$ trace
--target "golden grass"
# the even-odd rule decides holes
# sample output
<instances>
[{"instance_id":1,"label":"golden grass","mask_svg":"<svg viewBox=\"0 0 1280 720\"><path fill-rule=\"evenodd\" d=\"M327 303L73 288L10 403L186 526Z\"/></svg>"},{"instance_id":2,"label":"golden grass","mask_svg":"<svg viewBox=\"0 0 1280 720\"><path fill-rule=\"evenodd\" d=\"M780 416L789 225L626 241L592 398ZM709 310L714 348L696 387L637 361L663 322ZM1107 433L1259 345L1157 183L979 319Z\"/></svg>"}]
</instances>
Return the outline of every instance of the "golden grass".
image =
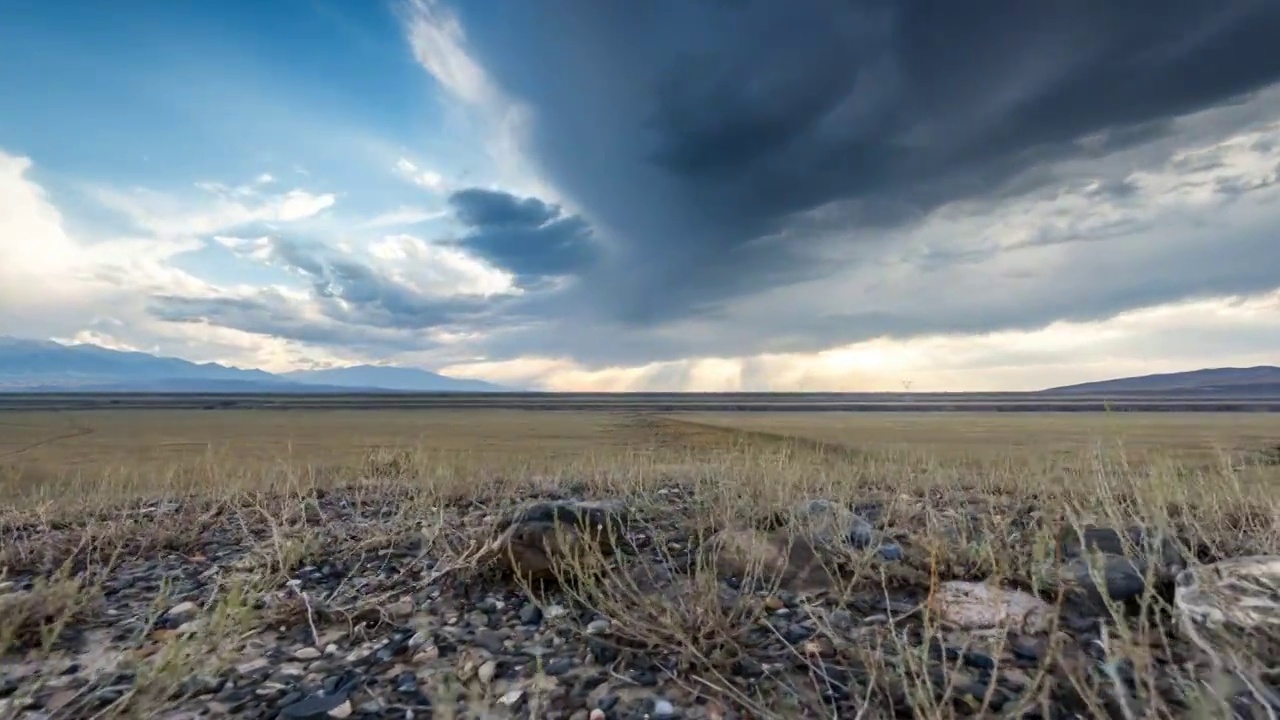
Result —
<instances>
[{"instance_id":1,"label":"golden grass","mask_svg":"<svg viewBox=\"0 0 1280 720\"><path fill-rule=\"evenodd\" d=\"M1222 455L1277 446L1280 441L1280 417L1265 413L1098 413L1044 412L974 413L967 412L801 413L750 412L729 414L685 414L673 419L717 427L809 439L838 446L863 449L908 449L945 458L959 455L1006 456L1013 454L1040 457L1047 455L1077 456L1099 444L1122 446L1127 456L1150 454L1202 462L1218 460Z\"/></svg>"},{"instance_id":2,"label":"golden grass","mask_svg":"<svg viewBox=\"0 0 1280 720\"><path fill-rule=\"evenodd\" d=\"M461 557L466 545L446 503L472 500L500 507L557 485L587 496L623 496L639 507L661 506L659 491L678 485L687 491L686 506L665 512L664 523L700 533L755 521L807 497L885 501L892 524L913 534L920 545L895 579L876 575L871 581L926 589L940 579L992 579L1032 588L1057 529L1080 521L1191 528L1214 555L1280 552L1280 468L1262 453L1280 443L1280 423L1274 416L1210 414L729 413L668 416L495 410L181 411L16 412L0 416L0 525L7 541L0 551L0 576L38 573L41 581L0 623L0 649L50 654L63 627L97 611L101 583L120 559L155 552L197 553L202 532L230 512L255 542L246 571L209 608L221 628L168 646L138 676L148 681L115 711L165 708L174 686L195 663L212 664L257 625L282 622L281 612L315 625L324 612L350 618L361 608L322 609L304 595L279 599L279 584L294 569L337 553L364 554L409 536L425 537L428 550ZM618 628L642 643L677 642L702 690L757 717L801 716L821 692L797 687L775 705L742 694L716 673L739 656L741 633L763 616L747 607L721 612L714 585L692 587L689 596L673 600L607 585L580 590L580 598L615 618ZM311 491L332 486L351 488L357 503L403 498L388 521L357 539L332 537ZM897 646L876 669L901 692L918 698L913 711L919 717L950 717L956 710L937 698L923 660ZM1128 626L1106 651L1150 672L1151 646L1169 632L1150 619ZM940 521L965 508L983 508L987 539L963 546L939 533ZM180 516L161 522L137 513L139 506L167 496L191 499ZM1139 688L1135 717L1174 715L1152 685ZM1077 678L1098 710L1112 702L1091 680ZM876 642L902 643L892 632Z\"/></svg>"}]
</instances>

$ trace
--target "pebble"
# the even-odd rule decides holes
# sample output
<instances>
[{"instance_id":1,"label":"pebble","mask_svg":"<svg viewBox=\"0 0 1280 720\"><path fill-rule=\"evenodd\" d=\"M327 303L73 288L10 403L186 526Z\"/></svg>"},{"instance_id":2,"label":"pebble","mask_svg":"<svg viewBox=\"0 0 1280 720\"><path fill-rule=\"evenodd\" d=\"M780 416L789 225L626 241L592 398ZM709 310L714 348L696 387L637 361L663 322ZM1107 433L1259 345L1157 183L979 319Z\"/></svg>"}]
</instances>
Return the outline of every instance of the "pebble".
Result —
<instances>
[{"instance_id":1,"label":"pebble","mask_svg":"<svg viewBox=\"0 0 1280 720\"><path fill-rule=\"evenodd\" d=\"M189 601L184 601L174 606L166 613L166 617L180 623L187 621L194 617L199 611L199 607L196 603Z\"/></svg>"},{"instance_id":2,"label":"pebble","mask_svg":"<svg viewBox=\"0 0 1280 720\"><path fill-rule=\"evenodd\" d=\"M565 720L605 720L646 716L651 720L724 720L732 711L679 690L669 682L676 656L661 649L614 641L611 621L554 588L536 603L513 586L455 589L452 583L401 581L419 550L386 549L375 562L325 563L299 571L294 591L280 591L278 599L293 603L304 589L315 611L313 618L287 613L277 627L241 638L247 651L206 678L182 684L182 706L161 710L164 720L193 720L206 715L320 720L365 717L423 718L431 715L432 692L465 662L467 678L477 680L493 709L510 716L535 710ZM888 623L885 604L895 616L917 606L914 596L894 593L890 599L849 598L851 610L838 608L829 595L808 595L788 584L762 594L732 578L719 587L721 605L765 607L764 627L744 630L741 652L721 658L728 671L762 695L808 674L822 683L827 716L851 716L860 709L848 689L858 684L826 632L840 644L885 633L858 624ZM114 606L98 616L107 633L100 639L79 627L66 645L68 659L0 679L0 717L9 712L36 720L58 713L60 695L98 703L120 698L134 678L125 670L102 672L96 653L138 630L132 623L162 592L170 601L193 598L170 607L161 599L157 639L208 628L211 616L204 602L217 578L199 580L191 569L154 559L108 588ZM1034 669L1056 653L1041 640L1039 623L1026 623L1004 655L988 655L969 648L967 631L947 636L926 671L955 677L954 697L973 708L990 688L993 712L1033 681ZM885 531L863 532L864 523L852 521L867 552L890 560L902 551ZM636 532L629 537L651 561L665 549L697 549L697 544ZM342 607L368 608L370 598L389 598L355 621L335 623L326 611ZM1135 594L1139 586L1127 560L1116 559L1107 578L1133 585L1119 594ZM225 570L237 553L206 542L207 565ZM1009 592L967 598L987 608L1010 600ZM363 523L379 523L387 508L365 503ZM1096 631L1092 625L1064 640L1086 644ZM1055 558L1044 567L1055 572L1072 560ZM975 624L1007 631L1005 619ZM173 578L171 589L147 578ZM1074 607L1063 623L1069 628L1078 612ZM360 661L356 667L343 667L344 656ZM1021 607L1008 607L1011 615L1022 620ZM26 579L9 587L26 591ZM1063 716L1085 712L1073 706ZM903 642L924 643L915 635Z\"/></svg>"},{"instance_id":3,"label":"pebble","mask_svg":"<svg viewBox=\"0 0 1280 720\"><path fill-rule=\"evenodd\" d=\"M901 546L894 542L883 542L878 549L878 554L880 558L886 561L893 562L903 560L904 552Z\"/></svg>"},{"instance_id":4,"label":"pebble","mask_svg":"<svg viewBox=\"0 0 1280 720\"><path fill-rule=\"evenodd\" d=\"M543 611L536 604L530 603L526 603L521 609L518 616L522 624L529 625L538 625L542 622L543 616Z\"/></svg>"},{"instance_id":5,"label":"pebble","mask_svg":"<svg viewBox=\"0 0 1280 720\"><path fill-rule=\"evenodd\" d=\"M503 651L505 647L505 642L503 637L496 631L487 628L483 628L475 633L474 638L475 643L480 646L493 653L499 653Z\"/></svg>"},{"instance_id":6,"label":"pebble","mask_svg":"<svg viewBox=\"0 0 1280 720\"><path fill-rule=\"evenodd\" d=\"M247 676L256 674L269 668L272 664L270 660L260 657L237 665L236 669L239 674Z\"/></svg>"},{"instance_id":7,"label":"pebble","mask_svg":"<svg viewBox=\"0 0 1280 720\"><path fill-rule=\"evenodd\" d=\"M393 619L404 619L410 617L416 611L416 605L414 601L411 597L405 597L387 606L386 611Z\"/></svg>"},{"instance_id":8,"label":"pebble","mask_svg":"<svg viewBox=\"0 0 1280 720\"><path fill-rule=\"evenodd\" d=\"M545 674L553 677L563 675L569 672L573 667L573 661L569 658L557 658L544 665L543 670Z\"/></svg>"},{"instance_id":9,"label":"pebble","mask_svg":"<svg viewBox=\"0 0 1280 720\"><path fill-rule=\"evenodd\" d=\"M359 663L372 655L375 651L373 647L363 646L357 648L347 655L345 659L345 663L352 664Z\"/></svg>"},{"instance_id":10,"label":"pebble","mask_svg":"<svg viewBox=\"0 0 1280 720\"><path fill-rule=\"evenodd\" d=\"M423 664L433 661L439 657L440 653L439 648L434 644L428 644L422 648L413 656L412 660L414 663Z\"/></svg>"}]
</instances>

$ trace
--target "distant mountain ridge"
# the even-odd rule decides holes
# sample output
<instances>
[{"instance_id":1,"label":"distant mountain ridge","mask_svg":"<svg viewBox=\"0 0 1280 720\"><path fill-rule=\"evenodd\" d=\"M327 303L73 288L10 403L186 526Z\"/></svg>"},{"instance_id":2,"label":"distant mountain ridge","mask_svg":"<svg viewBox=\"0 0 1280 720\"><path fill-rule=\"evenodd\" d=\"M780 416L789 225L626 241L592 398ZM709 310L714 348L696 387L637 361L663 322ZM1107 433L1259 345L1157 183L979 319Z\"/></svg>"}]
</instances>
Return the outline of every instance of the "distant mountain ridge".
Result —
<instances>
[{"instance_id":1,"label":"distant mountain ridge","mask_svg":"<svg viewBox=\"0 0 1280 720\"><path fill-rule=\"evenodd\" d=\"M347 368L274 374L262 370L236 368L214 363L196 363L177 358L157 356L142 352L114 350L90 344L65 345L54 342L0 336L0 392L81 392L276 393L423 392L502 392L510 389L478 380L454 378L415 368L364 365Z\"/></svg>"},{"instance_id":2,"label":"distant mountain ridge","mask_svg":"<svg viewBox=\"0 0 1280 720\"><path fill-rule=\"evenodd\" d=\"M143 352L114 350L91 344L64 345L56 342L0 336L0 392L241 393L304 393L445 392L477 393L521 391L474 379L453 378L425 370L403 367L366 365L275 374L261 370L230 367L216 363L196 363L177 358L156 356ZM1242 368L1212 368L1114 379L1049 388L1030 394L1053 396L1099 396L1123 394L1240 397L1280 397L1280 366L1258 366Z\"/></svg>"},{"instance_id":3,"label":"distant mountain ridge","mask_svg":"<svg viewBox=\"0 0 1280 720\"><path fill-rule=\"evenodd\" d=\"M292 381L310 384L320 384L348 388L386 387L398 390L424 392L439 391L446 386L453 391L485 392L500 391L506 389L487 382L471 379L451 378L424 370L392 366L357 365L348 367L308 371L292 371L279 376Z\"/></svg>"},{"instance_id":4,"label":"distant mountain ridge","mask_svg":"<svg viewBox=\"0 0 1280 720\"><path fill-rule=\"evenodd\" d=\"M1047 389L1042 393L1090 395L1105 393L1168 393L1244 395L1280 394L1280 366L1255 366L1243 368L1214 368L1122 378L1064 386Z\"/></svg>"}]
</instances>

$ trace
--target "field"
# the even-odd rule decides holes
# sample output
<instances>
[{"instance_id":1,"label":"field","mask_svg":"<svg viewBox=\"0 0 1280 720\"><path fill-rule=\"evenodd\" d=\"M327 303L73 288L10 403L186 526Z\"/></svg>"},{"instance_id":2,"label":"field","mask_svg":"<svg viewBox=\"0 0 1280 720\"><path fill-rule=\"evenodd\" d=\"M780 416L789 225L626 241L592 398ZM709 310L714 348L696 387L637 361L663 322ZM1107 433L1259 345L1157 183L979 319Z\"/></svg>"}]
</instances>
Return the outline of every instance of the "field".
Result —
<instances>
[{"instance_id":1,"label":"field","mask_svg":"<svg viewBox=\"0 0 1280 720\"><path fill-rule=\"evenodd\" d=\"M1228 705L1266 718L1268 671L1243 665L1224 675L1220 655L1193 642L1171 603L1175 570L1228 558L1280 552L1280 416L1267 413L1173 412L731 412L637 404L583 409L296 407L80 407L62 402L0 414L0 718L25 711L33 717L359 717L706 718L1035 716L1224 717ZM578 498L613 502L598 529L625 515L625 532L607 542L583 528L510 513L537 500L572 506ZM1096 564L1078 545L1113 527L1125 538L1140 525L1143 537L1105 551L1132 564ZM1249 657L1275 665L1279 657L1258 641ZM523 571L549 559L550 582ZM873 541L845 543L850 523ZM973 587L1003 587L1004 596L973 595ZM1038 603L1033 612L1012 612L1013 602Z\"/></svg>"}]
</instances>

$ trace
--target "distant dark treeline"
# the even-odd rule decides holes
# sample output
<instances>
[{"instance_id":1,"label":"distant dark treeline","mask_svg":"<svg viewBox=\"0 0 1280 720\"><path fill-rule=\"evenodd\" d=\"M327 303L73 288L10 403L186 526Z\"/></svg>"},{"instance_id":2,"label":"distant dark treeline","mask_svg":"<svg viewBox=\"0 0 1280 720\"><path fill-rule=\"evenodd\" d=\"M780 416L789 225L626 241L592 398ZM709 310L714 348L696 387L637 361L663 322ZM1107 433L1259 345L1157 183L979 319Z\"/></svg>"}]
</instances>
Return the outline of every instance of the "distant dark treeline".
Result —
<instances>
[{"instance_id":1,"label":"distant dark treeline","mask_svg":"<svg viewBox=\"0 0 1280 720\"><path fill-rule=\"evenodd\" d=\"M480 409L649 412L660 413L695 412L1210 412L1280 412L1280 397L1160 397L1147 393L1126 394L1122 397L1053 396L1040 393L855 393L614 393L487 393L282 394L40 393L0 393L0 410L147 409L270 409L283 410L360 409Z\"/></svg>"}]
</instances>

